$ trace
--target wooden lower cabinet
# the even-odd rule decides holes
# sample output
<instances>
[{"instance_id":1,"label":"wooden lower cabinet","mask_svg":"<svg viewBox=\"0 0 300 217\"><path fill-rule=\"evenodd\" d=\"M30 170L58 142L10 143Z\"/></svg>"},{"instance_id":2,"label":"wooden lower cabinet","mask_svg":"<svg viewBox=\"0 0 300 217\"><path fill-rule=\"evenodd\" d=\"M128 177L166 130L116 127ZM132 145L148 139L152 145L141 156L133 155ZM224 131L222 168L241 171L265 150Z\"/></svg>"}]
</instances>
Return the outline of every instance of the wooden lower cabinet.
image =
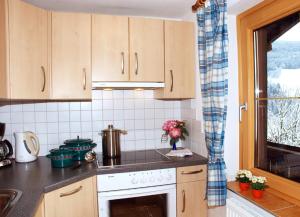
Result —
<instances>
[{"instance_id":1,"label":"wooden lower cabinet","mask_svg":"<svg viewBox=\"0 0 300 217\"><path fill-rule=\"evenodd\" d=\"M207 204L205 200L205 189L206 184L205 181L198 181L194 182L189 182L185 183L177 184L177 217L206 217L207 215Z\"/></svg>"},{"instance_id":2,"label":"wooden lower cabinet","mask_svg":"<svg viewBox=\"0 0 300 217\"><path fill-rule=\"evenodd\" d=\"M97 198L96 177L92 177L75 183L54 191L45 194L45 217L98 217Z\"/></svg>"},{"instance_id":3,"label":"wooden lower cabinet","mask_svg":"<svg viewBox=\"0 0 300 217\"><path fill-rule=\"evenodd\" d=\"M44 204L44 198L40 203L37 210L36 211L35 215L33 216L36 217L45 217Z\"/></svg>"},{"instance_id":4,"label":"wooden lower cabinet","mask_svg":"<svg viewBox=\"0 0 300 217\"><path fill-rule=\"evenodd\" d=\"M207 217L207 201L205 200L206 196L206 183L207 169L206 165L200 165L198 166L194 166L177 168L177 217Z\"/></svg>"}]
</instances>

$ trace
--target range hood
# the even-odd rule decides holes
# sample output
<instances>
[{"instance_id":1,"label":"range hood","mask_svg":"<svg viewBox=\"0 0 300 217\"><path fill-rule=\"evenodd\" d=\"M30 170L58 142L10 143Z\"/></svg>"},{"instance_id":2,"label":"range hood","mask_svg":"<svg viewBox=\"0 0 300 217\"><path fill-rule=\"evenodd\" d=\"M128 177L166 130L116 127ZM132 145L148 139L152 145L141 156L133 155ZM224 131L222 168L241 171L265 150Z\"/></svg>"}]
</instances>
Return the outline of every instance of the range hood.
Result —
<instances>
[{"instance_id":1,"label":"range hood","mask_svg":"<svg viewBox=\"0 0 300 217\"><path fill-rule=\"evenodd\" d=\"M93 81L92 84L92 88L95 89L104 89L108 88L117 89L134 89L138 88L149 89L154 89L163 88L165 87L165 83L159 82L97 82Z\"/></svg>"}]
</instances>

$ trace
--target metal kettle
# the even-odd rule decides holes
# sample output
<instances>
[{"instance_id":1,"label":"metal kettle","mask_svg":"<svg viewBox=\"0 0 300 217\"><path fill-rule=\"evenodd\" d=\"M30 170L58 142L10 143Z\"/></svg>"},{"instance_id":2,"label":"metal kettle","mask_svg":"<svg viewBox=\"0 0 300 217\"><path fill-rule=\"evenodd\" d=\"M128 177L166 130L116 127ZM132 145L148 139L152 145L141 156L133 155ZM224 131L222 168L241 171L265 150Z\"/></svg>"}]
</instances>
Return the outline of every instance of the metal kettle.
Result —
<instances>
[{"instance_id":1,"label":"metal kettle","mask_svg":"<svg viewBox=\"0 0 300 217\"><path fill-rule=\"evenodd\" d=\"M127 134L127 131L113 128L113 125L108 125L108 128L103 130L102 131L100 135L102 136L102 144L103 158L116 158L120 157L121 153L120 146L120 135L123 134L123 135Z\"/></svg>"}]
</instances>

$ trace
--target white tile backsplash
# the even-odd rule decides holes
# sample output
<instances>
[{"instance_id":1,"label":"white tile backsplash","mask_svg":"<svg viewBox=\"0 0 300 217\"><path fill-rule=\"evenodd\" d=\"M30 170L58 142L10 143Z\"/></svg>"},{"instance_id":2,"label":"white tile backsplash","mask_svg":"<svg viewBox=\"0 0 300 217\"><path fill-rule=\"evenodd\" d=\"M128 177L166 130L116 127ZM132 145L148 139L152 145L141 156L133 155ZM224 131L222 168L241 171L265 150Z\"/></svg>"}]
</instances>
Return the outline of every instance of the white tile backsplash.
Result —
<instances>
[{"instance_id":1,"label":"white tile backsplash","mask_svg":"<svg viewBox=\"0 0 300 217\"><path fill-rule=\"evenodd\" d=\"M98 144L96 151L102 151L101 143L102 137L98 134L109 124L113 124L117 128L124 129L128 131L127 135L122 136L122 140L121 150L138 150L169 147L169 143L161 143L160 139L162 132L161 128L164 121L168 119L181 119L181 105L180 101L162 101L153 99L153 90L136 91L134 90L116 90L110 91L94 90L92 94L93 101L89 102L49 102L18 104L0 105L0 121L7 124L5 137L14 144L13 133L28 130L35 132L38 136L42 147L39 155L46 155L50 149L59 147L67 139L76 138L76 136L91 138Z\"/></svg>"}]
</instances>

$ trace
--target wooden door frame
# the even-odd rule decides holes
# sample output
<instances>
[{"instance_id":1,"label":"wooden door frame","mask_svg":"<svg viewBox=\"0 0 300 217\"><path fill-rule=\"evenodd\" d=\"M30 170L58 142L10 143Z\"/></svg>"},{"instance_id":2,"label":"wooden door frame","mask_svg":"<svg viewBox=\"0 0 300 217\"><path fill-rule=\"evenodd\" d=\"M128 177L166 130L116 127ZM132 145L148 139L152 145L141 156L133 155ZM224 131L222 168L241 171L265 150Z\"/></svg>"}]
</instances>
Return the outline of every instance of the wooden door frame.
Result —
<instances>
[{"instance_id":1,"label":"wooden door frame","mask_svg":"<svg viewBox=\"0 0 300 217\"><path fill-rule=\"evenodd\" d=\"M239 103L242 104L247 103L248 110L241 115L243 115L243 119L239 126L240 132L240 169L250 169L255 175L259 175L267 177L269 186L288 195L300 200L300 184L296 182L280 177L268 172L259 169L254 167L255 137L255 81L254 66L255 68L254 59L254 30L264 26L298 11L300 11L300 2L292 0L266 0L256 6L241 14L237 18L238 49L239 69Z\"/></svg>"}]
</instances>

